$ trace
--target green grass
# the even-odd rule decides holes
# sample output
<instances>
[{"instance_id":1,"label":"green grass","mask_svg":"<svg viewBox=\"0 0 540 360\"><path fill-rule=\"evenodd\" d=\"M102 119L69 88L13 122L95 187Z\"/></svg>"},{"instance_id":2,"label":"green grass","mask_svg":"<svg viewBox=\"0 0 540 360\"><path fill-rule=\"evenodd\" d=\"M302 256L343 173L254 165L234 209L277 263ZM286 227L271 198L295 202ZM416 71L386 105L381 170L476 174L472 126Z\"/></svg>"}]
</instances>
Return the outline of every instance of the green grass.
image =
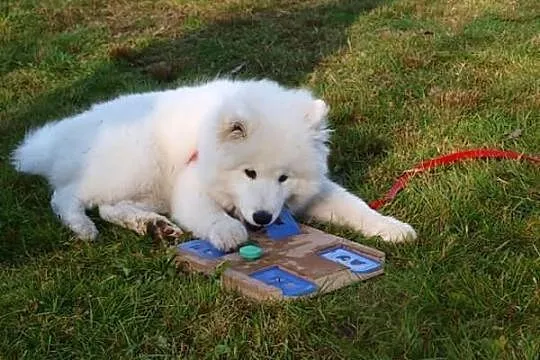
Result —
<instances>
[{"instance_id":1,"label":"green grass","mask_svg":"<svg viewBox=\"0 0 540 360\"><path fill-rule=\"evenodd\" d=\"M420 234L418 242L396 247L330 225L327 229L387 252L386 275L318 298L283 304L260 304L221 290L218 279L176 272L168 251L152 247L151 241L97 219L101 240L92 244L76 243L48 209L49 189L42 179L16 174L8 162L9 153L30 127L83 110L91 104L127 92L170 87L227 73L244 63L237 77L269 77L287 84L310 86L332 106L330 119L335 129L330 167L335 178L368 201L381 196L397 175L421 160L455 150L486 146L540 154L540 7L536 0L392 1L364 0L220 0L97 1L79 0L7 0L0 5L0 321L0 359L134 358L319 359L537 359L540 352L540 173L538 166L515 161L478 161L442 168L416 177L396 201L381 210L413 224ZM520 128L520 137L507 136Z\"/></svg>"}]
</instances>

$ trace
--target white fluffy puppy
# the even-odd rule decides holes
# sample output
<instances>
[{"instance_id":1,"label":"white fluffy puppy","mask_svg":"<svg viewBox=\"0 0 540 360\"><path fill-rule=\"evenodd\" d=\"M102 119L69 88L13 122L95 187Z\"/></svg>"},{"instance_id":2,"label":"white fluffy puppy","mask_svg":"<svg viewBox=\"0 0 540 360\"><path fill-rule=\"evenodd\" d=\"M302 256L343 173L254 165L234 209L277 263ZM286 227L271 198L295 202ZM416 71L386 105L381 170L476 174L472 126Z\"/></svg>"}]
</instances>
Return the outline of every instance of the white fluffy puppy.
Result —
<instances>
[{"instance_id":1,"label":"white fluffy puppy","mask_svg":"<svg viewBox=\"0 0 540 360\"><path fill-rule=\"evenodd\" d=\"M13 164L19 171L45 176L54 190L51 201L52 208L65 224L82 239L94 239L99 232L84 210L97 206L103 219L143 234L156 225L169 235L179 233L180 229L161 214L170 214L175 222L198 237L205 238L220 249L231 250L248 239L246 224L258 227L272 223L286 204L294 213L325 222L331 221L354 228L367 236L379 236L388 241L400 241L417 236L411 226L372 210L366 203L327 178L328 132L326 120L328 108L324 101L317 99L307 90L285 88L272 81L243 81L217 80L196 86L164 91L127 95L94 106L81 114L48 124L28 134L22 143L13 153Z\"/></svg>"}]
</instances>

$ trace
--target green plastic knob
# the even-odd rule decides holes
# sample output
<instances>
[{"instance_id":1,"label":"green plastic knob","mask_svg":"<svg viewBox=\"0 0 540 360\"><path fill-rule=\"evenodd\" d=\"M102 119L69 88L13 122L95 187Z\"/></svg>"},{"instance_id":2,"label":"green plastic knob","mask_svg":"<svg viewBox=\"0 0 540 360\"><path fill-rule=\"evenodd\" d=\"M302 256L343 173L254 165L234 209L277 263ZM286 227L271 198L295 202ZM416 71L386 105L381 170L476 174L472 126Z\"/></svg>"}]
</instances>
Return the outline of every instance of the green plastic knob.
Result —
<instances>
[{"instance_id":1,"label":"green plastic knob","mask_svg":"<svg viewBox=\"0 0 540 360\"><path fill-rule=\"evenodd\" d=\"M263 252L262 248L258 246L254 245L247 245L240 248L239 251L241 257L248 261L255 260L261 257Z\"/></svg>"}]
</instances>

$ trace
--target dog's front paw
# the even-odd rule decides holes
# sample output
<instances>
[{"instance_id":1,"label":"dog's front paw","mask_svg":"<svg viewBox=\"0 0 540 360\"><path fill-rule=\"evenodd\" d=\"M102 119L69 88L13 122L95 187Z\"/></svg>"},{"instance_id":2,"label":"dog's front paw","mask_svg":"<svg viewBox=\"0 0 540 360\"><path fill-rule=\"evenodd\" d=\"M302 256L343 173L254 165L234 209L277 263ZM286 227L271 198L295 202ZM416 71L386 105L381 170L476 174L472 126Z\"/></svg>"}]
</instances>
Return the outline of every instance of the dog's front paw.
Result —
<instances>
[{"instance_id":1,"label":"dog's front paw","mask_svg":"<svg viewBox=\"0 0 540 360\"><path fill-rule=\"evenodd\" d=\"M243 224L237 220L232 218L225 218L213 224L209 234L209 241L217 248L224 251L229 251L237 248L241 244L247 241L248 237L247 231Z\"/></svg>"},{"instance_id":2,"label":"dog's front paw","mask_svg":"<svg viewBox=\"0 0 540 360\"><path fill-rule=\"evenodd\" d=\"M374 225L370 230L368 236L380 236L384 241L393 242L403 242L408 240L412 240L416 239L417 235L414 229L408 224L402 222L392 217L385 216L380 219L378 219Z\"/></svg>"}]
</instances>

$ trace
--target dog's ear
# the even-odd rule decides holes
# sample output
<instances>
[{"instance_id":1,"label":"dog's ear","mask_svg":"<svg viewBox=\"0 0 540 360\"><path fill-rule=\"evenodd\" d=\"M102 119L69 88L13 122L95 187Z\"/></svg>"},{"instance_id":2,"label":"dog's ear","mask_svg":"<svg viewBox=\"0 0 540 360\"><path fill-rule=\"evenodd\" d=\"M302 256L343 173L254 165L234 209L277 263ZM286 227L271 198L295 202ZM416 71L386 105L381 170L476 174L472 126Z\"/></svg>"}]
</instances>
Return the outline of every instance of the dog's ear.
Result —
<instances>
[{"instance_id":1,"label":"dog's ear","mask_svg":"<svg viewBox=\"0 0 540 360\"><path fill-rule=\"evenodd\" d=\"M309 123L311 128L315 129L319 129L325 126L326 120L327 115L329 111L328 105L321 99L317 99L312 102L311 106L306 115L306 119Z\"/></svg>"},{"instance_id":2,"label":"dog's ear","mask_svg":"<svg viewBox=\"0 0 540 360\"><path fill-rule=\"evenodd\" d=\"M219 137L222 142L233 141L241 140L247 136L247 130L245 121L237 118L232 118L230 119L226 119L223 121L219 131Z\"/></svg>"}]
</instances>

